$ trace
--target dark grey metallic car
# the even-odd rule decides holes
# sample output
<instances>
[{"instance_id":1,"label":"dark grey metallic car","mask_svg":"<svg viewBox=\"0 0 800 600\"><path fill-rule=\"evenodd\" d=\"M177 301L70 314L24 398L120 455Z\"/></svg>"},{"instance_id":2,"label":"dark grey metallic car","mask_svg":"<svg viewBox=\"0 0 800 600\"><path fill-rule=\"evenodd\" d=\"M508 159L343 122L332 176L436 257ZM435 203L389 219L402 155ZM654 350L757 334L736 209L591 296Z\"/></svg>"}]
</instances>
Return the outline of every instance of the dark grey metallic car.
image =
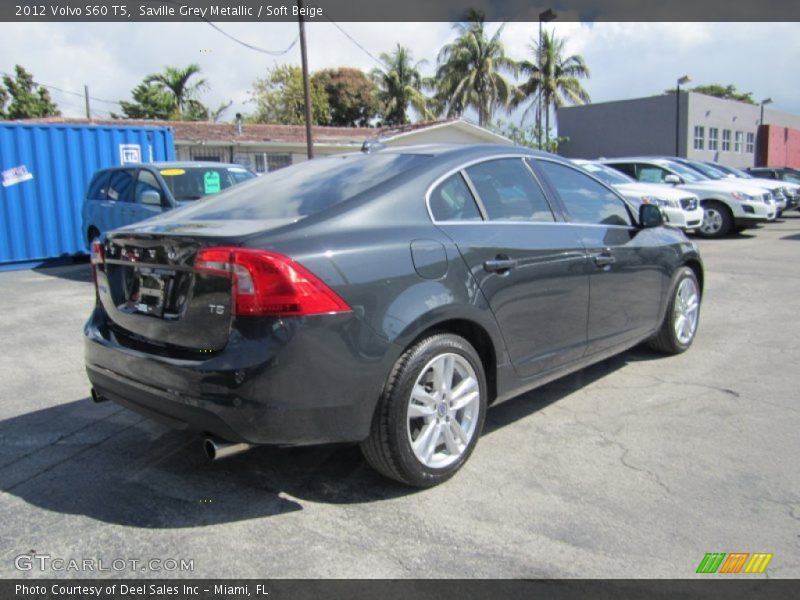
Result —
<instances>
[{"instance_id":1,"label":"dark grey metallic car","mask_svg":"<svg viewBox=\"0 0 800 600\"><path fill-rule=\"evenodd\" d=\"M85 328L86 365L95 400L109 399L173 425L206 432L208 452L218 457L258 444L360 443L368 462L383 474L414 486L430 486L449 478L467 459L479 438L487 406L506 399L647 340L658 350L676 354L691 346L698 322L704 270L696 247L678 230L661 226L661 212L653 205L643 205L637 216L612 189L557 156L504 146L419 146L318 159L271 173L210 199L110 233L92 247L98 303Z\"/></svg>"}]
</instances>

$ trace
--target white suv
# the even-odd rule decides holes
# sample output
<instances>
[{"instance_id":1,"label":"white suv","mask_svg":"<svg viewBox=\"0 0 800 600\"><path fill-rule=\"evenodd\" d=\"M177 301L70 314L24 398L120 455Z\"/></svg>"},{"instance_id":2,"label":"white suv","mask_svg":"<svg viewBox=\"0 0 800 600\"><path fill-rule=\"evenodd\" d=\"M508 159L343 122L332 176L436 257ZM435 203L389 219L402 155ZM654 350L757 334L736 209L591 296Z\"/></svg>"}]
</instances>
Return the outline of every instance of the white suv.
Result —
<instances>
[{"instance_id":1,"label":"white suv","mask_svg":"<svg viewBox=\"0 0 800 600\"><path fill-rule=\"evenodd\" d=\"M574 159L572 162L578 165L595 177L615 189L638 210L640 204L649 203L659 206L668 224L686 230L691 230L697 228L701 225L704 214L697 195L690 192L661 185L639 182L616 170L597 161Z\"/></svg>"},{"instance_id":2,"label":"white suv","mask_svg":"<svg viewBox=\"0 0 800 600\"><path fill-rule=\"evenodd\" d=\"M776 218L776 209L770 194L762 188L749 185L742 181L729 179L711 180L693 169L670 160L650 157L603 159L602 163L615 168L641 182L672 186L696 194L704 210L703 223L696 232L705 237L722 237L734 231L738 232Z\"/></svg>"}]
</instances>

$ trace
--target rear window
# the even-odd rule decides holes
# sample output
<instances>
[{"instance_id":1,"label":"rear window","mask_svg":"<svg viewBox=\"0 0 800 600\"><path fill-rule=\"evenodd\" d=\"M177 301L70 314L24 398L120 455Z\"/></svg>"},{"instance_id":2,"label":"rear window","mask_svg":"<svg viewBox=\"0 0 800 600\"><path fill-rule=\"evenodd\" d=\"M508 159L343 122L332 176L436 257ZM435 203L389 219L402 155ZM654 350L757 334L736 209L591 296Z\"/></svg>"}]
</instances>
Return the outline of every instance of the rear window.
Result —
<instances>
[{"instance_id":1,"label":"rear window","mask_svg":"<svg viewBox=\"0 0 800 600\"><path fill-rule=\"evenodd\" d=\"M423 163L427 157L423 155L403 154L350 154L334 157L316 159L272 172L242 186L179 212L180 218L195 220L242 220L295 219L312 215L352 198L385 182Z\"/></svg>"},{"instance_id":2,"label":"rear window","mask_svg":"<svg viewBox=\"0 0 800 600\"><path fill-rule=\"evenodd\" d=\"M94 175L87 192L87 198L93 200L107 200L107 186L110 175L108 171L101 171Z\"/></svg>"},{"instance_id":3,"label":"rear window","mask_svg":"<svg viewBox=\"0 0 800 600\"><path fill-rule=\"evenodd\" d=\"M161 175L176 201L189 201L196 200L221 191L249 179L254 178L255 174L248 170L240 167L168 167L160 170Z\"/></svg>"}]
</instances>

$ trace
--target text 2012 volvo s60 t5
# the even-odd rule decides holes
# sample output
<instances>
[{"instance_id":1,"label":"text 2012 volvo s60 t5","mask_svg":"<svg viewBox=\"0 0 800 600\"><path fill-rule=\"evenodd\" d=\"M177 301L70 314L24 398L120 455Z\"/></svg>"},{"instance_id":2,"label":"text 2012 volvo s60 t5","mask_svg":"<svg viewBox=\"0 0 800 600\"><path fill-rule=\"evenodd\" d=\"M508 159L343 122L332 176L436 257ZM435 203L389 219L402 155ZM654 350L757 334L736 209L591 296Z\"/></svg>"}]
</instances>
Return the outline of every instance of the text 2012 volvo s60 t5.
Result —
<instances>
[{"instance_id":1,"label":"text 2012 volvo s60 t5","mask_svg":"<svg viewBox=\"0 0 800 600\"><path fill-rule=\"evenodd\" d=\"M636 216L615 192L584 171L553 155L499 146L422 146L327 157L277 171L202 202L113 232L94 244L92 259L97 291L97 304L85 328L85 363L95 399L109 399L176 426L207 433L207 450L220 456L257 444L297 445L336 442L359 442L369 463L383 474L414 486L429 486L447 479L466 462L482 430L486 407L647 340L663 352L679 353L691 346L698 322L704 270L696 247L678 230L662 226L659 208L644 204Z\"/></svg>"}]
</instances>

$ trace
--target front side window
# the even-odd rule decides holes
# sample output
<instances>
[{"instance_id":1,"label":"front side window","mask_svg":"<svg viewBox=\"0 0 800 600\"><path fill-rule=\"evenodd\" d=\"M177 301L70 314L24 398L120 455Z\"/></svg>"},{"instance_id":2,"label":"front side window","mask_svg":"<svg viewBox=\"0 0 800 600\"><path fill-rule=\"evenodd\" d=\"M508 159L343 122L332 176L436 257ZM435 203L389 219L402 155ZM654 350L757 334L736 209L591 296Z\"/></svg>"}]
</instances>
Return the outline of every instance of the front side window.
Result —
<instances>
[{"instance_id":1,"label":"front side window","mask_svg":"<svg viewBox=\"0 0 800 600\"><path fill-rule=\"evenodd\" d=\"M485 162L467 168L466 172L486 210L489 220L532 221L554 221L555 219L543 192L531 172L521 159L500 159Z\"/></svg>"},{"instance_id":2,"label":"front side window","mask_svg":"<svg viewBox=\"0 0 800 600\"><path fill-rule=\"evenodd\" d=\"M694 146L693 146L695 150L704 150L705 132L705 128L702 126L695 126L694 129Z\"/></svg>"},{"instance_id":3,"label":"front side window","mask_svg":"<svg viewBox=\"0 0 800 600\"><path fill-rule=\"evenodd\" d=\"M128 201L130 197L130 192L133 184L134 176L134 172L126 169L124 170L117 170L112 172L109 181L107 195L108 200L117 201Z\"/></svg>"},{"instance_id":4,"label":"front side window","mask_svg":"<svg viewBox=\"0 0 800 600\"><path fill-rule=\"evenodd\" d=\"M666 169L653 165L641 164L637 171L637 178L639 182L654 183L663 183L666 177L670 173Z\"/></svg>"},{"instance_id":5,"label":"front side window","mask_svg":"<svg viewBox=\"0 0 800 600\"><path fill-rule=\"evenodd\" d=\"M438 185L431 194L429 204L433 218L437 221L481 221L481 216L472 194L463 179L460 173L456 173Z\"/></svg>"},{"instance_id":6,"label":"front side window","mask_svg":"<svg viewBox=\"0 0 800 600\"><path fill-rule=\"evenodd\" d=\"M551 161L541 160L536 163L562 200L573 222L589 224L632 226L630 215L624 203L620 198L586 174L575 169Z\"/></svg>"},{"instance_id":7,"label":"front side window","mask_svg":"<svg viewBox=\"0 0 800 600\"><path fill-rule=\"evenodd\" d=\"M722 152L729 152L731 143L731 130L723 130L722 135Z\"/></svg>"},{"instance_id":8,"label":"front side window","mask_svg":"<svg viewBox=\"0 0 800 600\"><path fill-rule=\"evenodd\" d=\"M709 134L708 149L714 151L718 150L718 142L719 132L718 128L709 128Z\"/></svg>"},{"instance_id":9,"label":"front side window","mask_svg":"<svg viewBox=\"0 0 800 600\"><path fill-rule=\"evenodd\" d=\"M754 153L754 148L755 134L752 132L748 132L746 138L746 153Z\"/></svg>"}]
</instances>

